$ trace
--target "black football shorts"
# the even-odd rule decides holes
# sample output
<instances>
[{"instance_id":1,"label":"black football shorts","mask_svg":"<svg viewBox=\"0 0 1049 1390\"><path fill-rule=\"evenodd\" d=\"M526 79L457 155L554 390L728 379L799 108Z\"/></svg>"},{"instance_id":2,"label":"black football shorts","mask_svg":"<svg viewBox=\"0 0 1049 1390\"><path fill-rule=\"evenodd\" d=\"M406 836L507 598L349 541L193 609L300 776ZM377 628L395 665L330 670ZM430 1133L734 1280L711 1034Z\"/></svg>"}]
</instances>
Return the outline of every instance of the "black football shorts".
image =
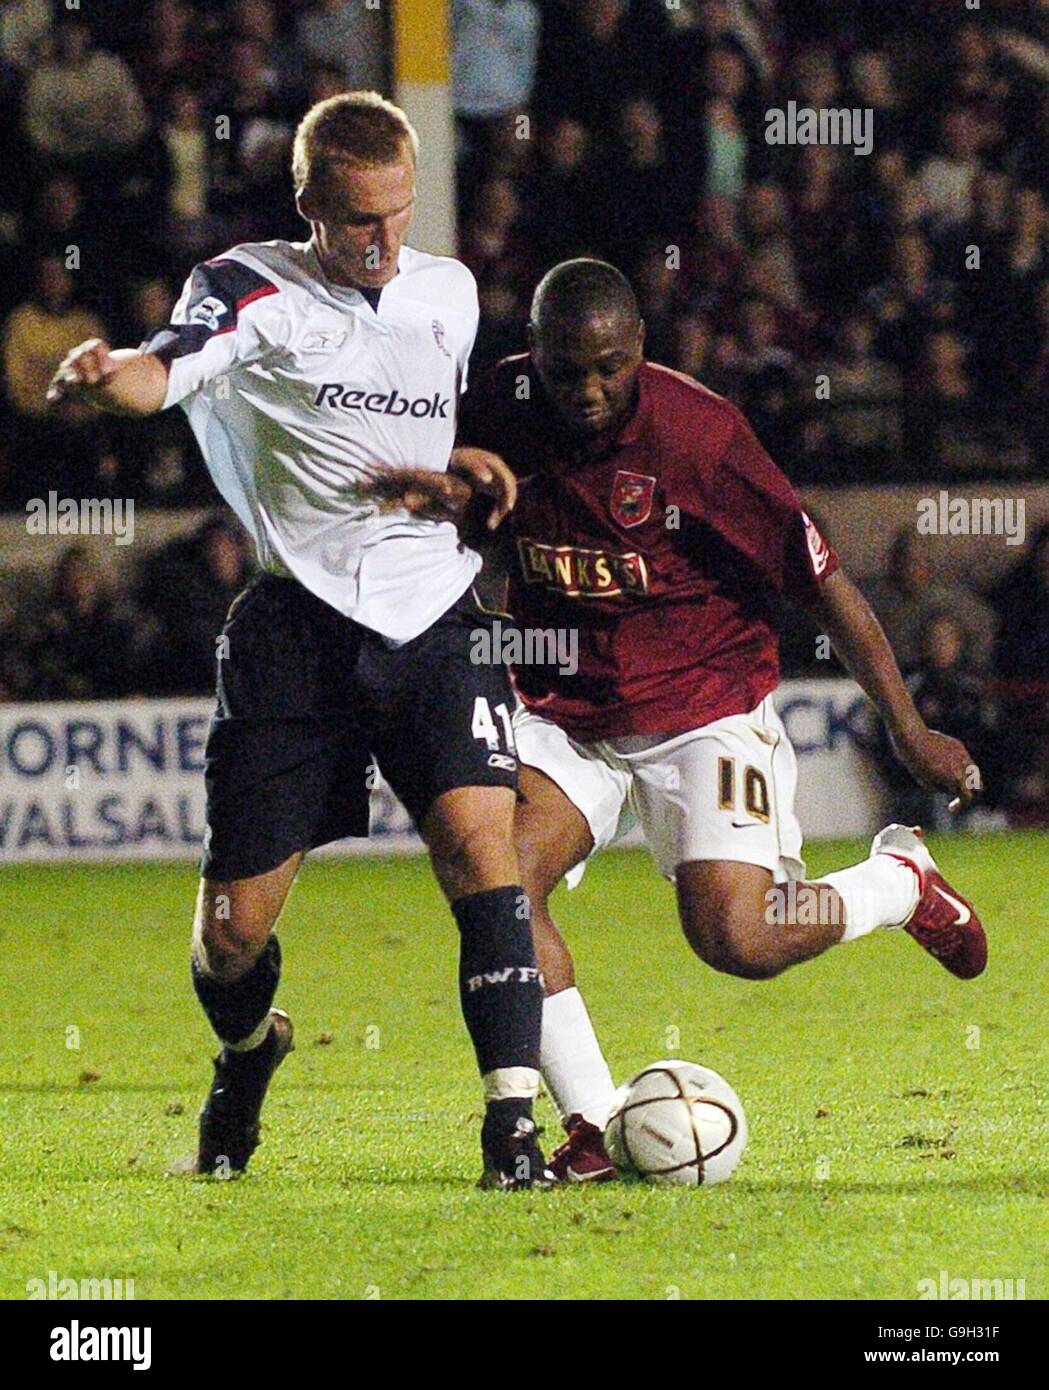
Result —
<instances>
[{"instance_id":1,"label":"black football shorts","mask_svg":"<svg viewBox=\"0 0 1049 1390\"><path fill-rule=\"evenodd\" d=\"M205 773L207 808L202 874L221 882L251 877L275 868L295 852L349 836L368 836L370 786L376 785L376 766L418 826L440 794L472 785L516 787L517 765L510 724L513 699L505 665L470 658L497 644L475 642L476 634L494 618L479 605L471 588L428 630L398 648L337 612L294 580L262 574L232 603L219 646L217 705L206 744Z\"/></svg>"}]
</instances>

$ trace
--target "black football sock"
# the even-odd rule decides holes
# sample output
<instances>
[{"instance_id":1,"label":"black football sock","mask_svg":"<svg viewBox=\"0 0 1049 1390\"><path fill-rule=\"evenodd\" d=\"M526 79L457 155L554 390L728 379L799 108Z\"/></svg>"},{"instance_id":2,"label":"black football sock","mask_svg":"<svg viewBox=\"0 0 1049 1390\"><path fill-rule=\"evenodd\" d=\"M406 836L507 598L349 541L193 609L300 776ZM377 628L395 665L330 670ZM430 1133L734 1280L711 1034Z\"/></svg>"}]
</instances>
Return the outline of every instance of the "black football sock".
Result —
<instances>
[{"instance_id":1,"label":"black football sock","mask_svg":"<svg viewBox=\"0 0 1049 1390\"><path fill-rule=\"evenodd\" d=\"M224 981L206 972L194 957L191 964L194 989L208 1019L220 1040L227 1045L227 1056L237 1056L228 1049L249 1038L263 1024L273 1002L280 976L281 954L278 938L271 934L261 954L246 974L234 981Z\"/></svg>"},{"instance_id":2,"label":"black football sock","mask_svg":"<svg viewBox=\"0 0 1049 1390\"><path fill-rule=\"evenodd\" d=\"M463 1015L475 1049L488 1104L485 1131L512 1132L518 1117L531 1117L533 1100L538 1091L543 989L532 942L530 904L522 888L514 885L468 895L451 904L460 932L460 992Z\"/></svg>"}]
</instances>

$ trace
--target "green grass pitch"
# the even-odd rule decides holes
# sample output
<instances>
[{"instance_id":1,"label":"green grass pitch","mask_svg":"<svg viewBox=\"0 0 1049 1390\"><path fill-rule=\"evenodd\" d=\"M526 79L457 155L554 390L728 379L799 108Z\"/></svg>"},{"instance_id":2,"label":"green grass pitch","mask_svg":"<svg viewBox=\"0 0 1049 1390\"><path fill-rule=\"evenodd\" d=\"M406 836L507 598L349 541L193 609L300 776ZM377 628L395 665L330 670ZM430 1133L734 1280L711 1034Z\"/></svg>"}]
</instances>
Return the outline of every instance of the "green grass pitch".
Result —
<instances>
[{"instance_id":1,"label":"green grass pitch","mask_svg":"<svg viewBox=\"0 0 1049 1390\"><path fill-rule=\"evenodd\" d=\"M916 1298L921 1278L1024 1279L1027 1299L1047 1297L1045 1050L1049 836L1016 834L936 843L944 872L978 903L992 941L989 972L977 982L956 982L903 934L876 934L763 984L721 977L692 958L676 926L672 894L642 852L609 853L592 863L581 889L559 895L558 912L576 952L578 973L617 1080L658 1057L677 1054L721 1070L743 1097L752 1130L749 1150L734 1181L715 1190L659 1190L636 1184L509 1195L477 1192L479 1106L472 1058L457 1006L455 929L422 860L316 861L305 867L282 922L285 975L279 999L297 1023L297 1049L278 1074L265 1112L263 1141L246 1180L227 1182L170 1177L169 1164L192 1150L197 1110L210 1073L211 1036L188 987L187 932L195 884L193 866L8 867L0 875L0 944L5 1002L0 1021L0 1297L24 1299L29 1279L133 1278L137 1298ZM855 843L809 846L809 871L829 871L867 852ZM545 1099L540 1114L552 1139L557 1119Z\"/></svg>"}]
</instances>

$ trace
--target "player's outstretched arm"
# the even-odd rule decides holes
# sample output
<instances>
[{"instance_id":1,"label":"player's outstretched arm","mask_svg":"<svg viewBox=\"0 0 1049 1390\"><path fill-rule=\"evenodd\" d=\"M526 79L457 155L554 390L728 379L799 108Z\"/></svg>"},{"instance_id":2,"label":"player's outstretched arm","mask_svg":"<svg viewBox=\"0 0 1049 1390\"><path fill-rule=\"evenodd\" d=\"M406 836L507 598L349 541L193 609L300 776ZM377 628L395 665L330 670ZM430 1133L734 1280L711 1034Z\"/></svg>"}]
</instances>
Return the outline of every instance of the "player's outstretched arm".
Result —
<instances>
[{"instance_id":1,"label":"player's outstretched arm","mask_svg":"<svg viewBox=\"0 0 1049 1390\"><path fill-rule=\"evenodd\" d=\"M495 530L514 506L517 493L516 481L510 469L498 455L476 448L461 447L453 450L446 472L412 468L385 468L378 470L361 490L363 494L376 502L381 510L404 508L414 515L434 519L462 522L474 497L480 494L489 500L486 529Z\"/></svg>"},{"instance_id":2,"label":"player's outstretched arm","mask_svg":"<svg viewBox=\"0 0 1049 1390\"><path fill-rule=\"evenodd\" d=\"M956 797L951 807L968 804L980 787L979 771L969 751L960 741L929 729L912 701L882 627L861 592L840 569L823 584L821 599L811 609L832 641L833 648L884 719L901 760L921 785Z\"/></svg>"},{"instance_id":3,"label":"player's outstretched arm","mask_svg":"<svg viewBox=\"0 0 1049 1390\"><path fill-rule=\"evenodd\" d=\"M71 350L63 360L49 387L46 400L53 406L70 399L80 400L108 413L136 416L153 414L163 409L167 393L168 371L158 356L133 349L113 349L101 339L89 339Z\"/></svg>"}]
</instances>

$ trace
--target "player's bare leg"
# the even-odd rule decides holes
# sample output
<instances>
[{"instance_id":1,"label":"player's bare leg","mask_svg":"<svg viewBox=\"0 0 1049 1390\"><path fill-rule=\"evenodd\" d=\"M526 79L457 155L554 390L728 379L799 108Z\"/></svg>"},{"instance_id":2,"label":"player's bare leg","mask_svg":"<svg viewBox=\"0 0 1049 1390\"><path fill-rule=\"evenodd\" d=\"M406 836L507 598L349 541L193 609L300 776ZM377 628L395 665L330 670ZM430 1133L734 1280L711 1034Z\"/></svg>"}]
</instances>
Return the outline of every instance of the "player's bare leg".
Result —
<instances>
[{"instance_id":1,"label":"player's bare leg","mask_svg":"<svg viewBox=\"0 0 1049 1390\"><path fill-rule=\"evenodd\" d=\"M514 842L519 858L523 886L531 899L533 932L537 957L543 974L545 995L548 999L575 986L573 958L549 912L549 896L572 868L586 859L593 849L593 840L586 818L553 781L538 769L522 765L519 782L519 795L514 820Z\"/></svg>"},{"instance_id":2,"label":"player's bare leg","mask_svg":"<svg viewBox=\"0 0 1049 1390\"><path fill-rule=\"evenodd\" d=\"M512 835L516 793L506 786L470 786L453 789L438 797L421 826L437 879L449 902L460 930L460 992L464 1018L475 1048L486 1102L482 1139L484 1166L481 1185L505 1190L549 1185L552 1179L539 1146L532 1110L539 1083L539 1059L542 1018L542 987L531 934L529 902L521 881Z\"/></svg>"},{"instance_id":3,"label":"player's bare leg","mask_svg":"<svg viewBox=\"0 0 1049 1390\"><path fill-rule=\"evenodd\" d=\"M594 845L587 819L552 780L536 769L522 765L514 824L514 838L521 864L521 881L530 899L536 955L543 973L545 992L541 1060L543 1079L560 1110L569 1138L551 1157L551 1167L558 1179L572 1181L600 1181L614 1176L615 1170L603 1148L602 1131L612 1105L614 1085L583 1000L576 986L571 954L549 912L549 896L568 872L589 855Z\"/></svg>"},{"instance_id":4,"label":"player's bare leg","mask_svg":"<svg viewBox=\"0 0 1049 1390\"><path fill-rule=\"evenodd\" d=\"M893 824L876 836L868 860L813 882L774 883L772 873L763 867L730 861L691 861L678 866L676 880L681 922L686 938L699 957L716 969L744 978L767 979L836 945L879 930L904 930L958 978L972 978L985 968L987 951L983 928L970 904L943 878L917 830Z\"/></svg>"},{"instance_id":5,"label":"player's bare leg","mask_svg":"<svg viewBox=\"0 0 1049 1390\"><path fill-rule=\"evenodd\" d=\"M287 1015L272 1007L280 972L280 949L274 929L303 856L300 851L269 872L246 879L227 881L201 879L193 930L192 963L194 986L202 1005L223 1046L215 1062L215 1077L202 1109L196 1172L224 1175L244 1170L258 1142L260 1109L271 1077L292 1046L293 1028Z\"/></svg>"},{"instance_id":6,"label":"player's bare leg","mask_svg":"<svg viewBox=\"0 0 1049 1390\"><path fill-rule=\"evenodd\" d=\"M845 911L840 896L826 884L795 883L775 886L771 871L761 866L738 862L709 860L683 863L675 873L681 926L691 947L704 962L725 973L752 979L769 979L792 965L819 955L842 938Z\"/></svg>"}]
</instances>

